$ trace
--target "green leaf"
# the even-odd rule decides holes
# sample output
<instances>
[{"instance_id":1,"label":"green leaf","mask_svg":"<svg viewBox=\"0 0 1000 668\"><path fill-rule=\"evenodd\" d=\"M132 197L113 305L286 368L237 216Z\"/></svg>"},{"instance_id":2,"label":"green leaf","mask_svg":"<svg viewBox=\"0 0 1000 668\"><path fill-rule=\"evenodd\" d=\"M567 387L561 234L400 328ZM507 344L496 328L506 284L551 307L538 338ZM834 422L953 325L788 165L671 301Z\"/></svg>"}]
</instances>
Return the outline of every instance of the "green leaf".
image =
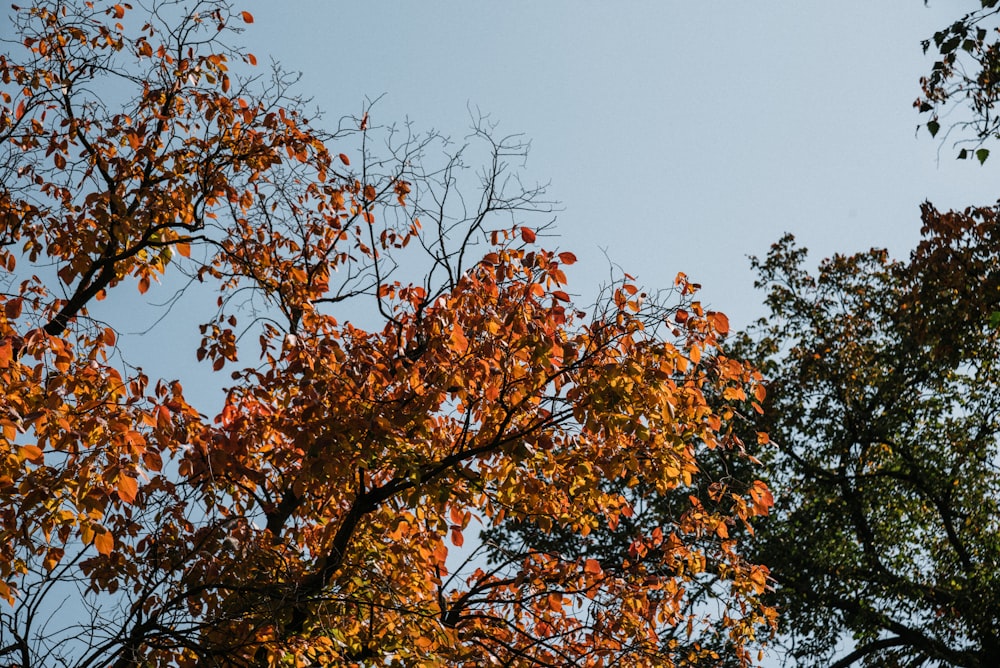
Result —
<instances>
[{"instance_id":1,"label":"green leaf","mask_svg":"<svg viewBox=\"0 0 1000 668\"><path fill-rule=\"evenodd\" d=\"M957 159L962 160L967 159L968 157L968 150L966 149L961 149L959 153Z\"/></svg>"},{"instance_id":2,"label":"green leaf","mask_svg":"<svg viewBox=\"0 0 1000 668\"><path fill-rule=\"evenodd\" d=\"M927 127L932 137L936 136L940 128L939 122L935 120L932 120L927 123Z\"/></svg>"},{"instance_id":3,"label":"green leaf","mask_svg":"<svg viewBox=\"0 0 1000 668\"><path fill-rule=\"evenodd\" d=\"M993 311L990 315L989 320L989 324L991 328L996 329L1000 329L1000 311Z\"/></svg>"},{"instance_id":4,"label":"green leaf","mask_svg":"<svg viewBox=\"0 0 1000 668\"><path fill-rule=\"evenodd\" d=\"M975 153L976 157L982 165L985 162L989 155L989 150L984 148L979 148Z\"/></svg>"}]
</instances>

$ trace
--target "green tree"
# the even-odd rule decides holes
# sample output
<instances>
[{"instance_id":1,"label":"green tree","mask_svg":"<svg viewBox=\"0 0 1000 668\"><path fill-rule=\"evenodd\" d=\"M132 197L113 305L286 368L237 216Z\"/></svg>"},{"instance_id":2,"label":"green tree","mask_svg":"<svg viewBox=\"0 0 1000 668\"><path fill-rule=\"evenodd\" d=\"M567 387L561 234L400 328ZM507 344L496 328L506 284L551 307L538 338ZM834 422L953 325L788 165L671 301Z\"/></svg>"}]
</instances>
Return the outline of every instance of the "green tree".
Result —
<instances>
[{"instance_id":1,"label":"green tree","mask_svg":"<svg viewBox=\"0 0 1000 668\"><path fill-rule=\"evenodd\" d=\"M1000 402L1000 334L988 325L988 315L1000 302L1000 233L996 208L943 213L923 205L924 239L907 261L892 261L882 249L824 260L815 275L805 270L806 251L786 235L762 261L754 260L769 311L741 340L741 350L759 363L768 380L768 400L757 428L768 433L774 447L766 463L776 497L775 512L759 526L755 557L770 567L777 584L773 600L781 612L781 632L789 641L789 660L803 666L958 666L983 668L1000 664ZM854 650L832 662L840 628L853 635Z\"/></svg>"},{"instance_id":2,"label":"green tree","mask_svg":"<svg viewBox=\"0 0 1000 668\"><path fill-rule=\"evenodd\" d=\"M960 160L975 158L981 163L985 162L991 151L986 145L990 140L1000 138L1000 116L995 111L1000 98L1000 11L998 0L981 0L979 7L963 15L954 22L938 31L923 43L924 53L934 52L935 58L930 73L920 80L921 93L913 104L920 113L929 115L926 126L932 137L941 133L943 118L950 124L944 131L943 136L950 138L951 132L957 130L958 134L955 142Z\"/></svg>"}]
</instances>

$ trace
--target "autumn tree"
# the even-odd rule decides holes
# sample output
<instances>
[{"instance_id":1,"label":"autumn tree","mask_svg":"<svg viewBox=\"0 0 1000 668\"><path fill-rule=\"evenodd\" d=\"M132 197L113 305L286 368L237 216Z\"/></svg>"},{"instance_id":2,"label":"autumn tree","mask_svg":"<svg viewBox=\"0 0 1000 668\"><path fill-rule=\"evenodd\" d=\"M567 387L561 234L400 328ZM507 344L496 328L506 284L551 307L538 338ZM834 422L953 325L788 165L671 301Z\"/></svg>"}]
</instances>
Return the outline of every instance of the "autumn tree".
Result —
<instances>
[{"instance_id":1,"label":"autumn tree","mask_svg":"<svg viewBox=\"0 0 1000 668\"><path fill-rule=\"evenodd\" d=\"M559 555L566 560L595 560L607 571L640 565L652 576L663 577L673 573L675 565L662 557L672 544L668 536L683 534L683 519L693 503L702 511L723 512L734 493L749 499L758 513L766 513L773 500L767 487L755 477L760 474L754 455L767 450L758 442L766 439L749 431L742 441L737 434L730 434L730 447L722 448L691 433L685 444L698 463L698 470L690 469L691 478L687 485L663 488L651 485L639 477L635 479L608 477L599 483L605 491L625 497L634 511L613 524L600 519L591 532L585 535L566 527L552 526L546 517L519 517L496 523L483 532L484 547L492 563L500 565L535 550ZM709 532L693 537L705 559L704 567L685 586L685 607L693 623L686 627L666 626L659 629L661 646L672 648L685 664L718 667L739 666L745 655L731 631L730 617L742 617L737 597L733 598L727 569L731 556L726 552L735 541L745 544L753 539L754 526L746 522L728 522ZM754 422L748 416L761 410L756 396L744 397L742 402L724 387L721 395L711 386L702 390L707 404L728 416L731 424L747 426ZM671 326L681 325L693 315L685 308L678 308L671 315ZM675 372L675 380L683 382L684 372ZM736 608L726 602L736 600Z\"/></svg>"},{"instance_id":2,"label":"autumn tree","mask_svg":"<svg viewBox=\"0 0 1000 668\"><path fill-rule=\"evenodd\" d=\"M1000 250L997 246L998 210L941 213L928 204L923 207L924 239L907 261L892 261L882 249L824 260L814 275L805 268L806 252L786 235L757 266L769 312L744 340L747 354L758 360L768 380L768 403L756 429L767 431L775 448L767 466L777 509L759 528L754 557L768 564L777 583L773 601L781 611L782 629L793 665L837 666L992 666L1000 663L1000 538L1000 333L990 327L987 315L1000 306ZM834 656L843 629L851 634L854 646L848 653Z\"/></svg>"},{"instance_id":3,"label":"autumn tree","mask_svg":"<svg viewBox=\"0 0 1000 668\"><path fill-rule=\"evenodd\" d=\"M471 193L462 150L436 166L426 157L439 139L375 123L367 112L329 132L304 114L281 70L263 73L235 41L252 16L220 0L126 4L48 0L13 10L17 38L0 56L0 222L3 244L0 253L0 599L0 661L17 666L260 665L682 665L706 659L663 640L666 629L691 629L702 617L687 605L706 570L718 576L730 651L747 664L746 646L774 617L759 600L768 585L767 570L744 559L728 531L769 510L764 485L726 486L702 460L713 452L744 459L733 431L739 412L764 397L758 373L719 347L728 321L694 301L694 286L680 275L669 302L648 299L624 276L589 313L572 304L563 270L575 256L540 246L534 215L547 209L542 190L522 188L509 163L523 156L524 144L478 127L468 141L487 155ZM177 298L211 304L216 316L201 324L197 358L220 374L224 407L210 419L186 398L181 379L151 379L119 349L114 306L128 291L151 294L166 285L192 284ZM633 555L613 561L547 549L522 551L498 564L455 557L470 533L514 519L579 538L635 517L639 488L667 492L715 489L709 506L692 493L662 527L639 526Z\"/></svg>"}]
</instances>

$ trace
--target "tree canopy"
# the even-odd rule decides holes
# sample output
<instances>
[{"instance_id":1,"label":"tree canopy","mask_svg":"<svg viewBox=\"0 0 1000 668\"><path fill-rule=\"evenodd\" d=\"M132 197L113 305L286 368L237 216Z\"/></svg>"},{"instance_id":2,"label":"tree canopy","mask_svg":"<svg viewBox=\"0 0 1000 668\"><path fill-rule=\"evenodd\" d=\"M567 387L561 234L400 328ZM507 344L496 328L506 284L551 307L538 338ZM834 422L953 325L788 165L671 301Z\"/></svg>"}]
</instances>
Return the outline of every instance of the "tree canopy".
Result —
<instances>
[{"instance_id":1,"label":"tree canopy","mask_svg":"<svg viewBox=\"0 0 1000 668\"><path fill-rule=\"evenodd\" d=\"M769 565L777 584L774 596L796 665L939 666L986 667L1000 662L1000 582L1000 475L1000 332L990 326L988 314L1000 304L1000 254L997 247L998 211L985 209L943 213L923 205L924 239L907 261L893 261L881 249L823 260L816 275L805 270L805 251L785 236L757 266L770 312L742 342L768 378L768 401L757 428L768 432L775 449L767 464L777 510L759 528L754 557ZM832 657L839 640L836 628L852 634L855 648L834 662Z\"/></svg>"},{"instance_id":2,"label":"tree canopy","mask_svg":"<svg viewBox=\"0 0 1000 668\"><path fill-rule=\"evenodd\" d=\"M0 660L21 666L280 665L692 665L714 660L711 649L677 639L695 637L705 614L689 605L699 581L711 571L731 656L746 665L755 634L766 633L775 613L759 599L768 586L768 570L745 559L731 530L770 510L768 488L750 478L734 485L702 461L716 452L752 464L733 429L764 397L760 374L720 348L729 321L697 303L694 286L683 274L663 299L653 299L623 276L587 311L571 303L563 268L576 260L572 252L542 247L535 215L548 209L541 189L522 189L509 163L525 148L516 137L499 137L480 124L470 140L487 155L476 190L463 190L461 150L435 165L440 139L377 123L368 111L329 130L307 115L281 69L264 73L238 44L240 27L254 18L222 0L144 4L42 0L14 11L17 41L0 54L0 594ZM152 295L160 283L188 286L177 299L207 301L216 310L209 322L186 322L182 308L167 314L174 324L201 328L197 357L228 383L220 412L208 417L184 395L184 378L149 379L136 359L123 359L112 308L128 290ZM470 528L518 520L578 538L634 517L639 490L692 491L661 525L640 524L630 555L601 559L557 549L522 550L489 564L455 558Z\"/></svg>"}]
</instances>

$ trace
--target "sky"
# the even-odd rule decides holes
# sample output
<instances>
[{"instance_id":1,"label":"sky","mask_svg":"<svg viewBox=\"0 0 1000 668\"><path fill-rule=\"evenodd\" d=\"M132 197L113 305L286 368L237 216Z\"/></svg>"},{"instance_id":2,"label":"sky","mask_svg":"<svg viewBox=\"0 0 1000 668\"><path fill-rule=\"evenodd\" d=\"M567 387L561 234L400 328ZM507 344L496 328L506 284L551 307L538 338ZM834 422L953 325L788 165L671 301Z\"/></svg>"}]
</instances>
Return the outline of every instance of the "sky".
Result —
<instances>
[{"instance_id":1,"label":"sky","mask_svg":"<svg viewBox=\"0 0 1000 668\"><path fill-rule=\"evenodd\" d=\"M409 119L417 129L434 129L460 139L468 132L470 108L489 114L501 133L523 133L533 146L525 170L527 181L549 182L548 195L561 203L554 243L581 258L569 285L578 295L589 295L608 274L609 259L650 288L669 287L679 270L703 285L702 298L742 327L763 314L747 255L763 256L785 230L794 233L814 259L878 246L904 257L919 239L918 205L927 198L943 209L995 201L995 165L954 160L955 150L916 127L922 120L911 105L919 93L918 79L932 64L919 43L957 18L956 3L897 0L837 2L606 2L551 0L544 2L342 2L299 0L293 3L249 2L255 21L243 36L251 52L302 73L300 90L333 119L361 112L367 99L380 98L371 115L382 124Z\"/></svg>"},{"instance_id":2,"label":"sky","mask_svg":"<svg viewBox=\"0 0 1000 668\"><path fill-rule=\"evenodd\" d=\"M956 161L954 147L929 136L912 104L933 61L919 43L960 16L942 1L890 0L831 3L776 1L714 3L669 1L513 0L508 3L299 0L284 3L250 0L236 6L255 16L238 41L256 56L262 70L271 58L302 76L295 91L326 115L321 123L332 129L342 116L359 116L373 99L372 126L409 122L416 131L436 131L464 142L473 113L488 114L500 135L521 134L532 146L522 175L525 182L548 184L547 196L560 204L553 236L540 240L547 247L574 251L580 262L567 270L575 302L590 305L615 264L651 292L672 286L678 271L702 285L702 302L727 314L736 330L765 315L762 293L756 290L748 256L762 256L787 230L811 251L811 266L829 255L882 247L903 258L919 241L919 205L926 199L943 209L996 202L999 161ZM185 392L207 415L222 406L218 379L207 365L190 364L200 337L190 321L205 322L214 312L189 301L164 311L177 284L153 289L143 297L127 291L91 310L125 308L128 322L119 341L128 359L134 351L159 351L143 368L151 377L186 378ZM365 324L363 313L337 313L339 318Z\"/></svg>"}]
</instances>

